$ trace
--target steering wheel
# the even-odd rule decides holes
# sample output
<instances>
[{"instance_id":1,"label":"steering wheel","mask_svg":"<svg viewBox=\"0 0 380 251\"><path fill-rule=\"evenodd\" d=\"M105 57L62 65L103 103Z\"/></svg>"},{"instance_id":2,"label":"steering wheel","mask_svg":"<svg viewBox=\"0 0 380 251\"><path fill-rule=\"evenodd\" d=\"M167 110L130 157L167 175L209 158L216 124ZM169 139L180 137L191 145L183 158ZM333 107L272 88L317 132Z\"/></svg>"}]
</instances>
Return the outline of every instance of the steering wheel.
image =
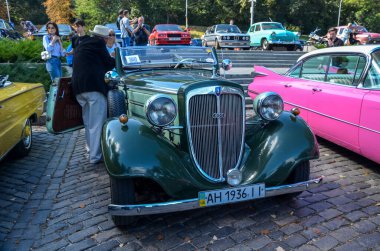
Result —
<instances>
[{"instance_id":1,"label":"steering wheel","mask_svg":"<svg viewBox=\"0 0 380 251\"><path fill-rule=\"evenodd\" d=\"M190 58L185 58L183 59L182 59L176 64L174 68L176 69L177 68L181 65L186 64L184 63L189 63L197 61L196 59Z\"/></svg>"}]
</instances>

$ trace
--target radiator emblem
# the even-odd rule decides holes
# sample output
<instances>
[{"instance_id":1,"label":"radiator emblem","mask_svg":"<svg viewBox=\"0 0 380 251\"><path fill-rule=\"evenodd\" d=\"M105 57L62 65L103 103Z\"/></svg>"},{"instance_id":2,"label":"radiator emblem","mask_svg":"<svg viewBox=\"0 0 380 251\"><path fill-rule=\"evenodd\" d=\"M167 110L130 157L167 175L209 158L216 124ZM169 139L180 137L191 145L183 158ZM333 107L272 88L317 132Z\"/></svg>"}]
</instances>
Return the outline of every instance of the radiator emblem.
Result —
<instances>
[{"instance_id":1,"label":"radiator emblem","mask_svg":"<svg viewBox=\"0 0 380 251\"><path fill-rule=\"evenodd\" d=\"M219 119L224 118L224 113L213 113L212 117L215 119Z\"/></svg>"},{"instance_id":2,"label":"radiator emblem","mask_svg":"<svg viewBox=\"0 0 380 251\"><path fill-rule=\"evenodd\" d=\"M215 92L216 96L220 96L221 94L222 89L219 85L218 87L215 87Z\"/></svg>"}]
</instances>

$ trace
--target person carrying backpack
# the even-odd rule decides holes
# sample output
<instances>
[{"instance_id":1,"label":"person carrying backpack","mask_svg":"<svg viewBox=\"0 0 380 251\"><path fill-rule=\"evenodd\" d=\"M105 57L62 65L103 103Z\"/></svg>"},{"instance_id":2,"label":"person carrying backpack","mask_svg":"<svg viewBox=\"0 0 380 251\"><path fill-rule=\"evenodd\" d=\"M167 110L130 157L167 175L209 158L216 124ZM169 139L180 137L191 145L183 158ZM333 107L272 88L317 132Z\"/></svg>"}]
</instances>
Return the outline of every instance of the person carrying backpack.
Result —
<instances>
[{"instance_id":1,"label":"person carrying backpack","mask_svg":"<svg viewBox=\"0 0 380 251\"><path fill-rule=\"evenodd\" d=\"M125 10L121 9L120 9L118 13L118 15L116 23L117 28L120 30L120 22L123 17L123 11Z\"/></svg>"}]
</instances>

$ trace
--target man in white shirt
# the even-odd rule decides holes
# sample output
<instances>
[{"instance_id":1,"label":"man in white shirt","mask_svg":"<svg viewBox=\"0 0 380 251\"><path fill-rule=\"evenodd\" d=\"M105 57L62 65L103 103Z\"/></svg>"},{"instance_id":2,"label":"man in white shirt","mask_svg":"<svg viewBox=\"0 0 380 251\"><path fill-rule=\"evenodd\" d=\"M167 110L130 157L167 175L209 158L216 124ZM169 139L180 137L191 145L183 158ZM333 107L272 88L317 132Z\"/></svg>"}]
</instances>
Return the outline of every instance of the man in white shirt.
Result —
<instances>
[{"instance_id":1,"label":"man in white shirt","mask_svg":"<svg viewBox=\"0 0 380 251\"><path fill-rule=\"evenodd\" d=\"M123 41L123 46L125 47L130 46L130 41L132 33L132 29L133 30L130 24L129 16L129 12L126 10L124 10L123 15L124 16L120 21L121 37Z\"/></svg>"}]
</instances>

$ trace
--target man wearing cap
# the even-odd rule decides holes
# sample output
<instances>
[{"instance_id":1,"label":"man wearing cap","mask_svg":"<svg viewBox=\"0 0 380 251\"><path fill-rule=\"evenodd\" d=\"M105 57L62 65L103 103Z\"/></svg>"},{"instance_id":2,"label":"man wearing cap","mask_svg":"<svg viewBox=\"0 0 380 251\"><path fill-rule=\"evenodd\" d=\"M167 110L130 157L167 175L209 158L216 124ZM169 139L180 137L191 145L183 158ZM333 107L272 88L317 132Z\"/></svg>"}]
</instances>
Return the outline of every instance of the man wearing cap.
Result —
<instances>
[{"instance_id":1,"label":"man wearing cap","mask_svg":"<svg viewBox=\"0 0 380 251\"><path fill-rule=\"evenodd\" d=\"M337 28L336 28L333 27L328 30L328 42L327 47L333 47L342 46L344 45L343 41L336 36L337 34Z\"/></svg>"},{"instance_id":2,"label":"man wearing cap","mask_svg":"<svg viewBox=\"0 0 380 251\"><path fill-rule=\"evenodd\" d=\"M104 79L105 73L115 67L115 61L109 54L106 48L106 42L109 37L109 28L101 25L96 25L93 31L89 32L94 36L84 36L78 44L74 51L72 82L73 91L79 103L82 107L82 113L85 130L86 143L89 150L89 159L90 163L94 164L102 162L102 154L100 145L100 141L102 126L107 117L107 89Z\"/></svg>"}]
</instances>

